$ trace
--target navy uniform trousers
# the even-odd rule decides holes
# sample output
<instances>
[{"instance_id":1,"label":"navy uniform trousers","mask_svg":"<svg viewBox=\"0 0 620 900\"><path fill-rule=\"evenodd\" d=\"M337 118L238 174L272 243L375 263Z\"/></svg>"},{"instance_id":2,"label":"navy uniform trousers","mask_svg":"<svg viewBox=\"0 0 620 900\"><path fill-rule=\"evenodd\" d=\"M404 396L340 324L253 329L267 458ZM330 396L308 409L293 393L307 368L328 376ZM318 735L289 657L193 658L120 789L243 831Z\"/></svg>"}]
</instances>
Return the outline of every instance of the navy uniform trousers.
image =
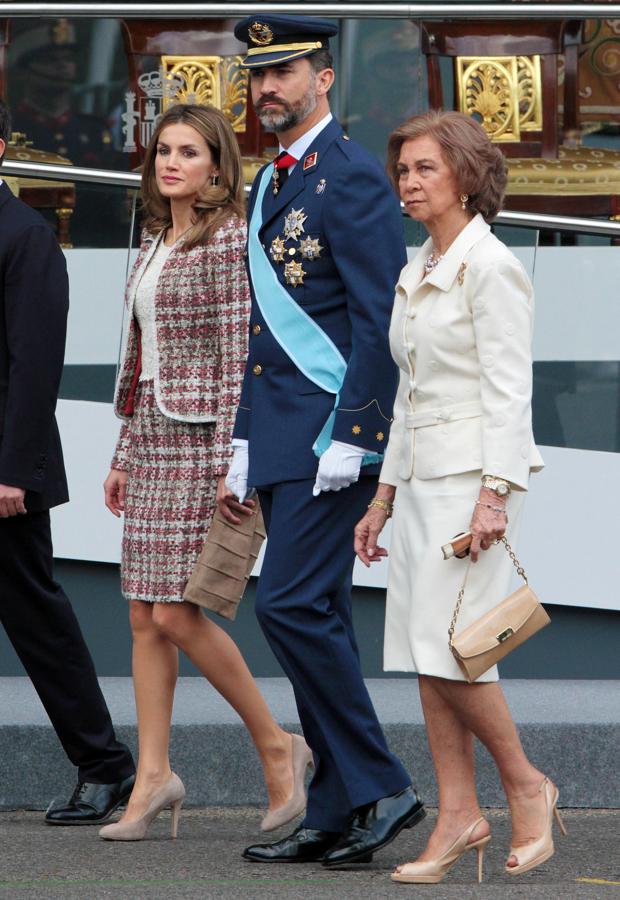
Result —
<instances>
[{"instance_id":1,"label":"navy uniform trousers","mask_svg":"<svg viewBox=\"0 0 620 900\"><path fill-rule=\"evenodd\" d=\"M368 476L340 492L323 492L317 497L312 497L313 480L283 482L258 492L268 534L268 540L256 597L256 615L273 651L292 684L305 737L315 753L316 770L310 787L305 822L307 827L336 832L343 830L353 809L404 789L412 780L398 760L389 750L364 683L353 629L351 605L351 578L354 559L352 530L365 511L376 489L376 477Z\"/></svg>"}]
</instances>

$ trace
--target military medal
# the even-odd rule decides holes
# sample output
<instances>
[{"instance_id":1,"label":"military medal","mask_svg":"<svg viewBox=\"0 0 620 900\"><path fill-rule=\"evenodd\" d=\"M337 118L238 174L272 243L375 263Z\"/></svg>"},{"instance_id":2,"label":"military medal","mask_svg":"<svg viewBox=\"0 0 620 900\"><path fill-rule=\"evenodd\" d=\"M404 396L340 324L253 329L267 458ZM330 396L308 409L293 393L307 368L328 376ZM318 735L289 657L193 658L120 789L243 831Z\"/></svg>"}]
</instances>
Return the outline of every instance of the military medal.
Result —
<instances>
[{"instance_id":1,"label":"military medal","mask_svg":"<svg viewBox=\"0 0 620 900\"><path fill-rule=\"evenodd\" d=\"M274 195L277 195L279 190L279 172L278 168L274 165L272 176L272 190Z\"/></svg>"},{"instance_id":2,"label":"military medal","mask_svg":"<svg viewBox=\"0 0 620 900\"><path fill-rule=\"evenodd\" d=\"M297 240L304 231L304 223L308 217L304 213L303 207L299 210L292 209L286 216L284 222L284 232L287 240Z\"/></svg>"},{"instance_id":3,"label":"military medal","mask_svg":"<svg viewBox=\"0 0 620 900\"><path fill-rule=\"evenodd\" d=\"M323 247L319 244L319 240L308 237L302 240L301 240L299 244L302 257L309 260L317 259L320 257Z\"/></svg>"},{"instance_id":4,"label":"military medal","mask_svg":"<svg viewBox=\"0 0 620 900\"><path fill-rule=\"evenodd\" d=\"M270 250L270 254L274 262L284 262L285 247L285 243L280 236L274 238L271 244Z\"/></svg>"},{"instance_id":5,"label":"military medal","mask_svg":"<svg viewBox=\"0 0 620 900\"><path fill-rule=\"evenodd\" d=\"M324 193L326 186L326 180L322 178L318 183L314 192L318 195L320 195Z\"/></svg>"},{"instance_id":6,"label":"military medal","mask_svg":"<svg viewBox=\"0 0 620 900\"><path fill-rule=\"evenodd\" d=\"M307 273L304 270L300 262L291 261L285 264L284 269L285 278L287 283L295 287L303 284L304 277Z\"/></svg>"}]
</instances>

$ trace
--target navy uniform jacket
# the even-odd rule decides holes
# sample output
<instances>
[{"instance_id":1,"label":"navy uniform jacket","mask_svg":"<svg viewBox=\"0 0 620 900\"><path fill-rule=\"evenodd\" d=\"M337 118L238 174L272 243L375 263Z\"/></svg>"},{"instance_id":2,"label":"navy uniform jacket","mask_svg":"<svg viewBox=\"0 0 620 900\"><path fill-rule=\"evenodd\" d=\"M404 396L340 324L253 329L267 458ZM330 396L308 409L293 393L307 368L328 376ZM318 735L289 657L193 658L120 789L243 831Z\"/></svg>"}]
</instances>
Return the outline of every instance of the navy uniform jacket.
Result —
<instances>
[{"instance_id":1,"label":"navy uniform jacket","mask_svg":"<svg viewBox=\"0 0 620 900\"><path fill-rule=\"evenodd\" d=\"M0 483L26 489L25 506L29 512L45 510L69 500L59 434L55 418L55 409L63 364L69 295L65 260L54 234L40 215L13 196L5 183L0 186Z\"/></svg>"},{"instance_id":2,"label":"navy uniform jacket","mask_svg":"<svg viewBox=\"0 0 620 900\"><path fill-rule=\"evenodd\" d=\"M333 118L311 145L275 197L269 185L263 200L263 225L259 236L282 285L337 346L347 362L332 438L376 452L383 452L387 443L398 374L389 351L388 332L396 282L406 259L403 225L398 202L377 159L345 136L339 123ZM249 485L260 486L292 480L315 478L318 460L311 448L334 406L335 396L320 389L299 371L271 334L260 312L252 286L249 354L233 437L249 439ZM293 210L306 217L298 237L286 237L285 219ZM285 265L291 263L301 264L303 283L294 286L286 281ZM260 173L255 180L249 203L249 217L253 209ZM363 468L366 474L377 473L377 465Z\"/></svg>"}]
</instances>

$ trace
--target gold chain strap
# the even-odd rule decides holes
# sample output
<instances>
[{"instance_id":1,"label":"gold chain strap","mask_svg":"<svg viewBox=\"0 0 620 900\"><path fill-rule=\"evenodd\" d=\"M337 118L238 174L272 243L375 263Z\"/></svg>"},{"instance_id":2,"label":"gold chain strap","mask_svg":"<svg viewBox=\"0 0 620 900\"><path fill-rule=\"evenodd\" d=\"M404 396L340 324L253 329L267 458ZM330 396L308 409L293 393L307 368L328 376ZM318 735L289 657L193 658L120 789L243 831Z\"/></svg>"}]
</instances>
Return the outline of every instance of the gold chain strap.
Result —
<instances>
[{"instance_id":1,"label":"gold chain strap","mask_svg":"<svg viewBox=\"0 0 620 900\"><path fill-rule=\"evenodd\" d=\"M449 636L449 647L451 648L457 620L463 600L469 568L471 565L471 560L467 568L462 586L459 592L457 600L448 632ZM527 586L528 580L524 570L516 556L512 548L505 537L500 538L502 539L492 542L496 544L503 543L517 571L518 575L522 578Z\"/></svg>"}]
</instances>

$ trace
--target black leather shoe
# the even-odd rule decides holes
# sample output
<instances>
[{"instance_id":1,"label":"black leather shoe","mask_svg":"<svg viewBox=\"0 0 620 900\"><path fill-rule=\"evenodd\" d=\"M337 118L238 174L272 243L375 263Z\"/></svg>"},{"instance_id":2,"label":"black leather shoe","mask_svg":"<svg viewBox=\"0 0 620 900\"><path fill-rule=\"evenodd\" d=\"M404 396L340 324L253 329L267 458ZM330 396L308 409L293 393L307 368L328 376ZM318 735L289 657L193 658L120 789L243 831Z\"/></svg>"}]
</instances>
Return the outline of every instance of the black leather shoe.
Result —
<instances>
[{"instance_id":1,"label":"black leather shoe","mask_svg":"<svg viewBox=\"0 0 620 900\"><path fill-rule=\"evenodd\" d=\"M132 791L136 775L132 775L120 782L103 784L83 782L78 783L69 801L64 803L54 800L48 808L45 817L46 823L53 825L98 825L106 822L119 806L127 801Z\"/></svg>"},{"instance_id":2,"label":"black leather shoe","mask_svg":"<svg viewBox=\"0 0 620 900\"><path fill-rule=\"evenodd\" d=\"M351 823L338 842L324 857L322 864L327 867L337 866L352 863L363 862L368 855L388 845L399 833L403 828L412 827L425 818L425 811L422 803L413 787L409 786L399 793L379 800L362 808L356 812Z\"/></svg>"},{"instance_id":3,"label":"black leather shoe","mask_svg":"<svg viewBox=\"0 0 620 900\"><path fill-rule=\"evenodd\" d=\"M340 833L327 832L308 828L300 826L292 834L274 843L253 845L245 849L242 854L245 859L256 862L273 863L300 863L316 861L322 859L327 850L335 846L340 837Z\"/></svg>"}]
</instances>

